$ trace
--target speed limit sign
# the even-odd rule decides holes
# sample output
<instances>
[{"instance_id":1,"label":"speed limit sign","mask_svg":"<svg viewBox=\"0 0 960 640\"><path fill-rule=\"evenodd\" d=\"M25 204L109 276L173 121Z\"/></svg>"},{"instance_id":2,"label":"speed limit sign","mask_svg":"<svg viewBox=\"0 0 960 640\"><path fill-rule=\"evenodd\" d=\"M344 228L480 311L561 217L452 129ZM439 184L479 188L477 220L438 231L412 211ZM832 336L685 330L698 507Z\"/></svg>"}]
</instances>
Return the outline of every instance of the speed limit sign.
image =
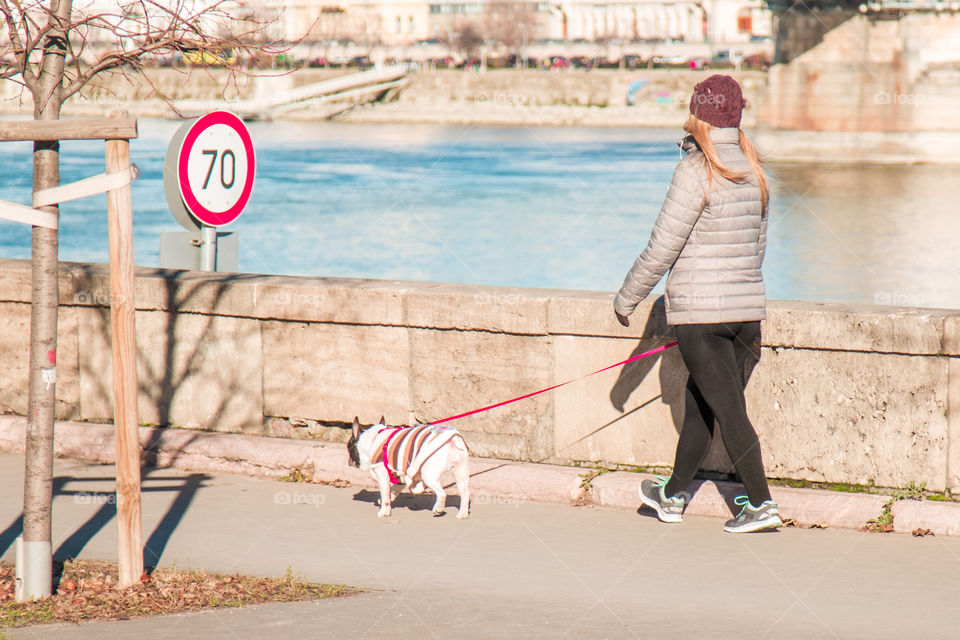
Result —
<instances>
[{"instance_id":1,"label":"speed limit sign","mask_svg":"<svg viewBox=\"0 0 960 640\"><path fill-rule=\"evenodd\" d=\"M232 113L225 111L214 111L186 124L176 133L168 148L164 171L164 185L168 203L176 219L190 231L199 230L200 226L220 227L238 219L249 200L255 177L256 161L251 137L243 121Z\"/></svg>"}]
</instances>

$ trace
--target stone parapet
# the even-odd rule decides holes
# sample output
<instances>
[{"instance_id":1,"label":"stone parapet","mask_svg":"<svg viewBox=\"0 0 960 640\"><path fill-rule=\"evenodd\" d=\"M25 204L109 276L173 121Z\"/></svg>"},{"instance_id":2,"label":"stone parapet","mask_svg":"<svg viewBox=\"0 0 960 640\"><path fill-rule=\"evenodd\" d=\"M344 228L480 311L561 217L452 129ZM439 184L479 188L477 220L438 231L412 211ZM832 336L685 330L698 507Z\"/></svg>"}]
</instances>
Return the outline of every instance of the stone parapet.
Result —
<instances>
[{"instance_id":1,"label":"stone parapet","mask_svg":"<svg viewBox=\"0 0 960 640\"><path fill-rule=\"evenodd\" d=\"M140 422L146 424L304 439L342 440L353 415L370 424L383 414L391 424L436 420L573 379L671 340L661 303L641 304L629 329L619 326L612 314L612 293L373 280L221 274L138 268L136 282ZM922 482L931 490L960 490L960 311L770 301L759 362L746 385L749 411L760 436L768 475L776 477L897 487ZM647 467L669 466L682 421L686 372L675 348L530 399L458 421L475 456L561 464L584 461ZM57 414L61 420L101 422L112 418L108 269L105 265L61 263ZM0 312L6 320L0 329L0 410L25 415L29 330L29 262L0 259ZM731 467L718 439L707 460L708 468L727 472Z\"/></svg>"}]
</instances>

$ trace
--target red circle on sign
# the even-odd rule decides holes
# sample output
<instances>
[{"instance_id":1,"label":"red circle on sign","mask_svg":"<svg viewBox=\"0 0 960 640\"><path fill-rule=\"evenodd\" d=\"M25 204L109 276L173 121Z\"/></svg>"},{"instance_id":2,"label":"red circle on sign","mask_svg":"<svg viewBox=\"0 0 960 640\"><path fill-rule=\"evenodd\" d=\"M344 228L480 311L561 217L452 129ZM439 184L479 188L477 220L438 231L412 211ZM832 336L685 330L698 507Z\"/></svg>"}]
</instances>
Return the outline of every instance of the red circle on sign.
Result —
<instances>
[{"instance_id":1,"label":"red circle on sign","mask_svg":"<svg viewBox=\"0 0 960 640\"><path fill-rule=\"evenodd\" d=\"M246 127L240 118L228 111L215 111L200 117L191 127L187 133L181 146L178 161L178 175L181 194L188 211L201 222L210 226L222 226L234 221L240 214L248 202L252 191L255 174L255 159L252 140ZM225 211L219 212L211 211L201 204L193 192L188 176L188 160L194 144L201 133L210 127L219 124L227 125L238 134L243 144L247 160L246 178L241 195L235 204Z\"/></svg>"}]
</instances>

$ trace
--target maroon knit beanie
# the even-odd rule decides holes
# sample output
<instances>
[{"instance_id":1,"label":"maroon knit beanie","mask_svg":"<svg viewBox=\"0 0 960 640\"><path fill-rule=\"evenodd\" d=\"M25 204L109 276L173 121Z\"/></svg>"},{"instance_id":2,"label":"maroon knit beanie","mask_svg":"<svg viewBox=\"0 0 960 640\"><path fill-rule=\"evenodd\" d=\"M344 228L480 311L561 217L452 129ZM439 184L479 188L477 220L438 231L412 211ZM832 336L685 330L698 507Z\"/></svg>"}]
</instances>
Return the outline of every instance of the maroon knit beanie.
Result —
<instances>
[{"instance_id":1,"label":"maroon knit beanie","mask_svg":"<svg viewBox=\"0 0 960 640\"><path fill-rule=\"evenodd\" d=\"M746 103L739 85L732 77L724 75L712 75L695 86L690 102L690 113L705 122L718 128L739 127L741 120L742 110Z\"/></svg>"}]
</instances>

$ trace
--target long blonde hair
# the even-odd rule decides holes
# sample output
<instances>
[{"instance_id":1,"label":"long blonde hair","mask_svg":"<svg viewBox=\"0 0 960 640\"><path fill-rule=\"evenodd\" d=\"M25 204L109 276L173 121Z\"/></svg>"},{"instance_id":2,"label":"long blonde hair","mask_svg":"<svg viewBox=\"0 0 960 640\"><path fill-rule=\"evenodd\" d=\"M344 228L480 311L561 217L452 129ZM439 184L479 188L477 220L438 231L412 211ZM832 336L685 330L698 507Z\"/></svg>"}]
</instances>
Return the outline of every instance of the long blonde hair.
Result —
<instances>
[{"instance_id":1,"label":"long blonde hair","mask_svg":"<svg viewBox=\"0 0 960 640\"><path fill-rule=\"evenodd\" d=\"M690 114L688 119L683 129L692 135L703 155L707 171L708 185L712 185L714 175L718 174L728 180L740 183L746 182L750 174L735 172L722 165L719 161L710 134L713 126ZM769 192L769 184L759 155L746 134L742 129L738 129L739 133L739 144L753 171L760 189L763 215L766 215Z\"/></svg>"}]
</instances>

